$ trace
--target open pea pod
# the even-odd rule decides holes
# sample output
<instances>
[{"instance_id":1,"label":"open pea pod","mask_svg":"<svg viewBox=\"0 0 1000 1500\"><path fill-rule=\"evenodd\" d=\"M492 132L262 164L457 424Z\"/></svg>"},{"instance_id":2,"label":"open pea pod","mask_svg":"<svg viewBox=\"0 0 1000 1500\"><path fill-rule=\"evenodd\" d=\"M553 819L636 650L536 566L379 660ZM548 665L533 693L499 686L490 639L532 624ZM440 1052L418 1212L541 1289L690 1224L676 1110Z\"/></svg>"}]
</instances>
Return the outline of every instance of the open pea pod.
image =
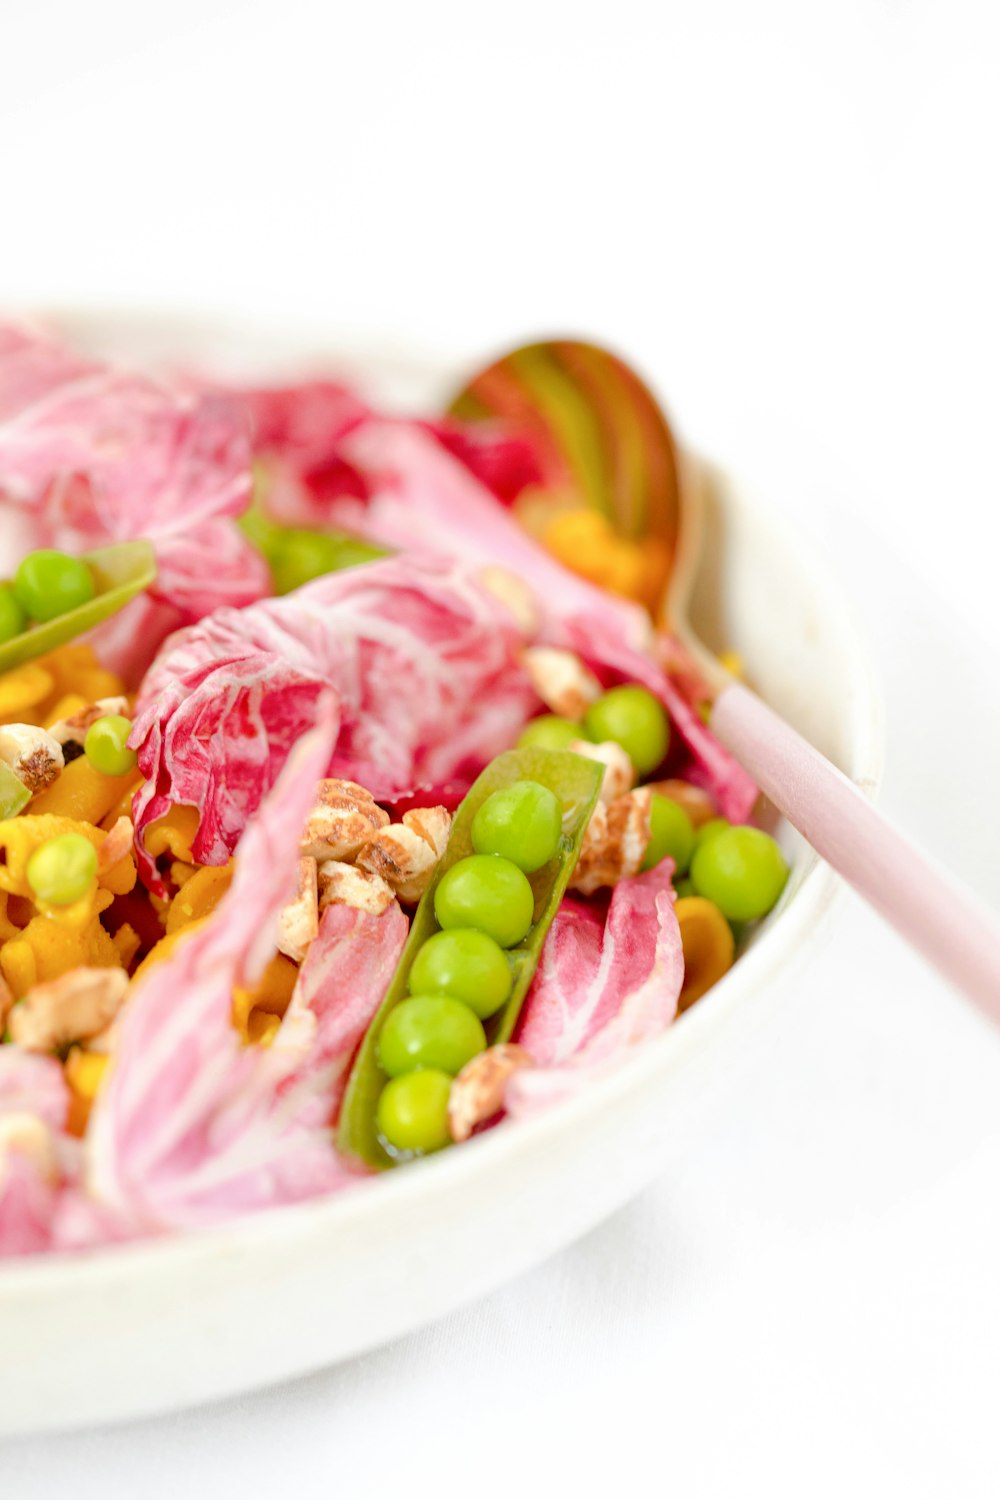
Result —
<instances>
[{"instance_id":1,"label":"open pea pod","mask_svg":"<svg viewBox=\"0 0 1000 1500\"><path fill-rule=\"evenodd\" d=\"M48 622L37 624L0 645L0 673L4 673L35 659L76 638L111 616L154 582L157 571L152 546L148 541L140 539L113 544L81 555L94 577L96 594L87 603Z\"/></svg>"},{"instance_id":2,"label":"open pea pod","mask_svg":"<svg viewBox=\"0 0 1000 1500\"><path fill-rule=\"evenodd\" d=\"M526 748L502 753L481 773L456 813L448 846L415 913L408 940L382 1004L369 1028L351 1070L338 1126L338 1145L342 1151L379 1170L396 1164L393 1157L383 1147L376 1128L376 1107L387 1078L379 1063L378 1050L380 1034L390 1011L407 996L410 970L420 948L439 928L434 911L434 896L440 879L454 864L475 852L471 840L472 822L480 806L491 794L521 780L533 780L551 789L562 802L563 836L555 857L529 877L535 898L532 926L523 941L506 952L513 974L513 989L503 1008L486 1023L487 1042L491 1045L511 1039L546 936L576 864L582 839L601 787L604 767L592 760L568 752Z\"/></svg>"}]
</instances>

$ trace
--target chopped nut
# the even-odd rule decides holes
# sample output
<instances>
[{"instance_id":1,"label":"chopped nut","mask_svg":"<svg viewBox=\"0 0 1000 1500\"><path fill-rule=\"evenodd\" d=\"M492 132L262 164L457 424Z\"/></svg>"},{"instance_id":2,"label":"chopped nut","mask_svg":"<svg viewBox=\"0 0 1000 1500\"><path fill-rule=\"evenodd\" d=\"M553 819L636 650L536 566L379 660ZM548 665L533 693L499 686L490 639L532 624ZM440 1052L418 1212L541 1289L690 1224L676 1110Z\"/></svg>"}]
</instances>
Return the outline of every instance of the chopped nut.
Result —
<instances>
[{"instance_id":1,"label":"chopped nut","mask_svg":"<svg viewBox=\"0 0 1000 1500\"><path fill-rule=\"evenodd\" d=\"M342 861L326 860L318 867L319 905L321 911L331 904L345 904L378 916L395 900L393 890L380 875Z\"/></svg>"},{"instance_id":2,"label":"chopped nut","mask_svg":"<svg viewBox=\"0 0 1000 1500\"><path fill-rule=\"evenodd\" d=\"M390 823L389 814L377 805L369 792L355 782L328 777L317 784L315 803L307 818L300 842L301 853L319 860L352 860L371 838Z\"/></svg>"},{"instance_id":3,"label":"chopped nut","mask_svg":"<svg viewBox=\"0 0 1000 1500\"><path fill-rule=\"evenodd\" d=\"M539 626L539 616L534 594L528 585L514 573L503 567L492 564L481 569L479 573L480 581L492 595L507 607L524 634L532 634Z\"/></svg>"},{"instance_id":4,"label":"chopped nut","mask_svg":"<svg viewBox=\"0 0 1000 1500\"><path fill-rule=\"evenodd\" d=\"M98 877L104 874L131 852L133 843L133 826L130 817L123 815L117 819L105 838L98 852Z\"/></svg>"},{"instance_id":5,"label":"chopped nut","mask_svg":"<svg viewBox=\"0 0 1000 1500\"><path fill-rule=\"evenodd\" d=\"M439 859L445 851L450 834L452 822L451 814L442 806L413 809L403 814L402 822L406 827L415 831L432 847Z\"/></svg>"},{"instance_id":6,"label":"chopped nut","mask_svg":"<svg viewBox=\"0 0 1000 1500\"><path fill-rule=\"evenodd\" d=\"M357 856L357 867L381 877L403 902L412 903L418 901L426 889L447 842L451 819L446 809L437 807L408 811L400 824L394 824L378 833Z\"/></svg>"},{"instance_id":7,"label":"chopped nut","mask_svg":"<svg viewBox=\"0 0 1000 1500\"><path fill-rule=\"evenodd\" d=\"M10 1013L8 1026L12 1041L31 1051L46 1052L58 1049L71 1042L86 1040L104 1030L114 1018L124 1001L128 987L128 976L122 968L82 967L67 972L53 980L34 985Z\"/></svg>"},{"instance_id":8,"label":"chopped nut","mask_svg":"<svg viewBox=\"0 0 1000 1500\"><path fill-rule=\"evenodd\" d=\"M577 655L571 651L546 647L529 647L522 652L521 660L538 695L553 713L572 720L582 720L587 708L601 695L601 685Z\"/></svg>"},{"instance_id":9,"label":"chopped nut","mask_svg":"<svg viewBox=\"0 0 1000 1500\"><path fill-rule=\"evenodd\" d=\"M114 696L101 699L87 705L71 716L59 720L48 726L48 733L62 746L72 743L83 746L87 731L97 719L107 716L129 716L129 702L125 696Z\"/></svg>"},{"instance_id":10,"label":"chopped nut","mask_svg":"<svg viewBox=\"0 0 1000 1500\"><path fill-rule=\"evenodd\" d=\"M277 944L278 950L299 964L318 932L318 876L316 860L311 855L299 858L298 864L296 896L284 906L279 914Z\"/></svg>"},{"instance_id":11,"label":"chopped nut","mask_svg":"<svg viewBox=\"0 0 1000 1500\"><path fill-rule=\"evenodd\" d=\"M631 760L625 750L613 740L596 744L582 740L573 740L568 746L571 751L604 764L606 768L599 799L604 803L610 803L626 793L635 785L635 773Z\"/></svg>"},{"instance_id":12,"label":"chopped nut","mask_svg":"<svg viewBox=\"0 0 1000 1500\"><path fill-rule=\"evenodd\" d=\"M35 725L21 724L8 724L0 728L0 756L33 795L43 790L55 781L64 765L62 746L49 732Z\"/></svg>"},{"instance_id":13,"label":"chopped nut","mask_svg":"<svg viewBox=\"0 0 1000 1500\"><path fill-rule=\"evenodd\" d=\"M622 879L638 873L651 835L650 822L651 793L647 787L641 787L618 798L608 806L598 802L585 833L578 862L570 882L570 888L589 895L601 887L612 886Z\"/></svg>"},{"instance_id":14,"label":"chopped nut","mask_svg":"<svg viewBox=\"0 0 1000 1500\"><path fill-rule=\"evenodd\" d=\"M453 1081L449 1095L448 1118L450 1132L455 1142L463 1142L470 1137L476 1125L490 1118L502 1108L506 1082L515 1072L534 1065L533 1059L525 1049L517 1044L505 1043L487 1049L470 1060Z\"/></svg>"},{"instance_id":15,"label":"chopped nut","mask_svg":"<svg viewBox=\"0 0 1000 1500\"><path fill-rule=\"evenodd\" d=\"M707 792L688 782L678 779L669 779L648 784L651 791L677 802L687 814L693 826L697 828L718 816L714 801Z\"/></svg>"},{"instance_id":16,"label":"chopped nut","mask_svg":"<svg viewBox=\"0 0 1000 1500\"><path fill-rule=\"evenodd\" d=\"M10 1154L20 1154L32 1161L46 1180L54 1181L57 1175L56 1153L51 1130L38 1116L29 1112L13 1111L0 1116L0 1188L2 1188L5 1175L5 1158Z\"/></svg>"}]
</instances>

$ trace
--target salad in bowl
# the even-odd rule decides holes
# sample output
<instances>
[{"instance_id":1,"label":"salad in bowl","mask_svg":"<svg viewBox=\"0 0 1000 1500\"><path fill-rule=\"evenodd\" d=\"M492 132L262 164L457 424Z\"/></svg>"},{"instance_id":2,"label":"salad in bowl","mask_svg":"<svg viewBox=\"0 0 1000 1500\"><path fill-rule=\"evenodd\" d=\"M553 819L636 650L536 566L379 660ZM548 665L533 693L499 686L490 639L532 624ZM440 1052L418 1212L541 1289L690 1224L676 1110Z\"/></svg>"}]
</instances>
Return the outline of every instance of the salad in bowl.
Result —
<instances>
[{"instance_id":1,"label":"salad in bowl","mask_svg":"<svg viewBox=\"0 0 1000 1500\"><path fill-rule=\"evenodd\" d=\"M657 615L664 549L618 533L566 479L529 422L385 413L333 378L254 387L189 371L136 371L71 349L40 328L9 325L0 336L0 1255L82 1250L208 1227L260 1209L371 1188L374 1177L521 1121L590 1088L705 996L738 958L747 929L775 908L789 873L779 846L755 821L757 788L706 728L696 673ZM107 571L124 557L133 569L124 585Z\"/></svg>"}]
</instances>

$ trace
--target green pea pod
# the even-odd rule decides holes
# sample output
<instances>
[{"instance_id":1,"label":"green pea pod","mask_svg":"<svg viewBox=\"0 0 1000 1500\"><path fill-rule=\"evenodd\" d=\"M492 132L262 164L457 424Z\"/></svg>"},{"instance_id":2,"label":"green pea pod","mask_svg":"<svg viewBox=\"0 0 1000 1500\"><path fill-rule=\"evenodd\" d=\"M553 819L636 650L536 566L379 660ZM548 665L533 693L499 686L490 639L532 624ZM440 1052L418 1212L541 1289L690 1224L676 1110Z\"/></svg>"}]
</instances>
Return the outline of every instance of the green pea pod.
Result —
<instances>
[{"instance_id":1,"label":"green pea pod","mask_svg":"<svg viewBox=\"0 0 1000 1500\"><path fill-rule=\"evenodd\" d=\"M456 812L448 847L416 911L408 939L388 991L362 1042L349 1078L338 1127L338 1145L342 1151L379 1170L396 1164L381 1144L375 1123L376 1107L387 1078L378 1061L379 1036L388 1015L407 995L410 970L419 949L439 928L434 911L434 895L440 879L455 863L474 853L471 838L472 821L481 804L495 792L523 779L547 785L560 799L563 809L563 834L557 854L529 878L535 897L533 923L526 937L506 954L513 970L513 989L503 1008L484 1025L489 1046L511 1039L549 928L577 862L583 835L599 794L605 768L597 762L566 751L552 751L531 747L502 753L481 774Z\"/></svg>"},{"instance_id":2,"label":"green pea pod","mask_svg":"<svg viewBox=\"0 0 1000 1500\"><path fill-rule=\"evenodd\" d=\"M4 761L0 761L0 821L14 817L25 807L30 800L31 795L27 788Z\"/></svg>"},{"instance_id":3,"label":"green pea pod","mask_svg":"<svg viewBox=\"0 0 1000 1500\"><path fill-rule=\"evenodd\" d=\"M93 575L96 591L94 597L85 604L48 622L37 624L0 645L0 673L6 672L44 655L81 635L117 612L134 597L149 587L156 578L156 566L152 547L147 540L133 540L110 545L81 555Z\"/></svg>"}]
</instances>

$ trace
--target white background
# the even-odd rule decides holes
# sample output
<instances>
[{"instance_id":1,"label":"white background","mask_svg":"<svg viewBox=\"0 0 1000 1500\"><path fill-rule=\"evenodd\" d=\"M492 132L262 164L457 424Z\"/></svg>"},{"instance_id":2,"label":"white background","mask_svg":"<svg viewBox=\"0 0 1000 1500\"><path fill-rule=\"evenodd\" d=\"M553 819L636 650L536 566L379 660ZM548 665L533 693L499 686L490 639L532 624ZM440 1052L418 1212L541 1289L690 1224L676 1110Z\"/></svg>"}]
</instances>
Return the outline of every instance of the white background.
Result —
<instances>
[{"instance_id":1,"label":"white background","mask_svg":"<svg viewBox=\"0 0 1000 1500\"><path fill-rule=\"evenodd\" d=\"M865 620L886 686L890 736L885 808L1000 905L996 556L1000 229L997 217L1000 17L989 3L563 3L259 4L174 0L169 7L35 0L0 13L0 307L89 302L219 310L367 333L464 359L545 330L583 332L617 344L657 381L684 436L745 476L825 548ZM587 1240L479 1306L358 1363L206 1412L0 1449L0 1491L13 1497L322 1494L617 1494L975 1497L1000 1493L1000 1044L848 896L827 951L756 1050L688 1161Z\"/></svg>"}]
</instances>

